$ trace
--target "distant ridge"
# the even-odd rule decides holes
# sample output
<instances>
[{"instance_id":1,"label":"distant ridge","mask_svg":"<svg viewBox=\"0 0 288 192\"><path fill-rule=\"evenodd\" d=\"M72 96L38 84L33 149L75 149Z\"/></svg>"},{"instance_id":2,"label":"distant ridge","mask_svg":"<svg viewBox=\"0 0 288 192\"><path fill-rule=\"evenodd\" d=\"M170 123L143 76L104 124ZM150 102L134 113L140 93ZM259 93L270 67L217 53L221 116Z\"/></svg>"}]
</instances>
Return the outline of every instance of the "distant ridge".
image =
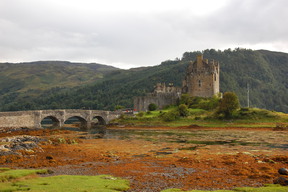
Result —
<instances>
[{"instance_id":1,"label":"distant ridge","mask_svg":"<svg viewBox=\"0 0 288 192\"><path fill-rule=\"evenodd\" d=\"M55 67L55 65L34 65L30 70L10 68L4 72L1 69L0 76L0 110L19 110L65 108L113 109L117 105L122 105L126 107L133 107L132 100L133 96L143 95L147 92L151 91L156 83L160 82L173 83L177 86L181 86L188 63L196 58L196 55L200 52L208 59L214 59L220 62L220 92L233 91L238 95L242 106L245 107L247 98L247 83L249 83L250 89L250 101L251 107L256 107L279 111L288 112L288 53L274 52L266 50L259 50L255 51L248 49L242 49L238 48L234 50L228 49L223 51L211 49L202 51L185 52L181 59L164 61L160 65L149 67L134 68L129 70L123 70L107 66L97 65L95 69L90 68L88 64L78 65L69 65L65 64Z\"/></svg>"}]
</instances>

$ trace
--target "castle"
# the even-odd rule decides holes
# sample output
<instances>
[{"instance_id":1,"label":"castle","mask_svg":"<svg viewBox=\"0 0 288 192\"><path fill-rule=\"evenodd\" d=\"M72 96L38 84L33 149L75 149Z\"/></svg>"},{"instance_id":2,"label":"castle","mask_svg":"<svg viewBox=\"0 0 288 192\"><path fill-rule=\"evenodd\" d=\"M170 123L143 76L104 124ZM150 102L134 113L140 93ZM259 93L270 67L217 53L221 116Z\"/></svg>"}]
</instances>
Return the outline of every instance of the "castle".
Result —
<instances>
[{"instance_id":1,"label":"castle","mask_svg":"<svg viewBox=\"0 0 288 192\"><path fill-rule=\"evenodd\" d=\"M165 83L158 83L154 88L154 92L150 93L145 96L135 97L134 100L134 109L137 111L147 111L149 104L153 103L157 105L159 109L161 109L166 106L176 104L182 94L187 94L191 96L207 97L211 97L218 94L219 92L220 81L219 76L220 70L219 66L219 62L213 60L203 59L203 55L198 55L196 61L190 63L187 69L185 78L182 83L182 88L174 87L173 84L169 84L167 87Z\"/></svg>"},{"instance_id":2,"label":"castle","mask_svg":"<svg viewBox=\"0 0 288 192\"><path fill-rule=\"evenodd\" d=\"M149 104L153 103L155 104L161 109L167 105L176 104L181 95L181 88L174 87L173 84L169 84L167 87L165 83L156 83L158 84L154 87L154 91L151 93L149 93L145 96L134 97L134 110L139 111L147 111L148 109Z\"/></svg>"},{"instance_id":3,"label":"castle","mask_svg":"<svg viewBox=\"0 0 288 192\"><path fill-rule=\"evenodd\" d=\"M208 97L212 97L213 95L217 95L219 92L219 87L220 83L219 78L219 62L217 62L213 60L208 61L208 59L203 59L203 55L198 55L196 61L190 63L187 69L185 79L182 83L182 92L185 93L189 94L191 96Z\"/></svg>"}]
</instances>

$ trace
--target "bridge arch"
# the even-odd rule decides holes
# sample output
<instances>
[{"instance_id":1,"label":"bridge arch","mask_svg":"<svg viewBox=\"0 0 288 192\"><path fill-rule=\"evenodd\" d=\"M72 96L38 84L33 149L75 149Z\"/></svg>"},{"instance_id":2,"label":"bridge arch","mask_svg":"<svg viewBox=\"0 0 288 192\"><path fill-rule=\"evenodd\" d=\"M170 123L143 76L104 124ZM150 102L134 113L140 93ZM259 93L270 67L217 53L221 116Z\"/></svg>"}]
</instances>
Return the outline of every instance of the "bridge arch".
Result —
<instances>
[{"instance_id":1,"label":"bridge arch","mask_svg":"<svg viewBox=\"0 0 288 192\"><path fill-rule=\"evenodd\" d=\"M92 128L95 124L95 126L100 125L106 125L106 121L102 116L96 115L94 117L93 115L92 122Z\"/></svg>"},{"instance_id":2,"label":"bridge arch","mask_svg":"<svg viewBox=\"0 0 288 192\"><path fill-rule=\"evenodd\" d=\"M45 116L44 119L43 117L40 123L42 128L59 128L60 126L60 120L56 117L51 115L47 115L49 116Z\"/></svg>"},{"instance_id":3,"label":"bridge arch","mask_svg":"<svg viewBox=\"0 0 288 192\"><path fill-rule=\"evenodd\" d=\"M88 123L86 119L80 116L76 116L78 115L74 116L71 116L65 119L64 122L64 126L68 124L72 124L76 122L80 122L79 127L81 129L87 129L87 127Z\"/></svg>"},{"instance_id":4,"label":"bridge arch","mask_svg":"<svg viewBox=\"0 0 288 192\"><path fill-rule=\"evenodd\" d=\"M63 127L65 120L70 118L76 116L80 122L81 126L89 129L93 123L92 120L97 118L97 124L101 124L104 125L108 123L112 120L118 118L122 112L115 112L99 110L91 110L69 109L56 109L54 110L42 110L26 111L4 112L0 112L0 128L9 127L17 127L40 128L44 128L43 121L49 120L51 126L58 127Z\"/></svg>"}]
</instances>

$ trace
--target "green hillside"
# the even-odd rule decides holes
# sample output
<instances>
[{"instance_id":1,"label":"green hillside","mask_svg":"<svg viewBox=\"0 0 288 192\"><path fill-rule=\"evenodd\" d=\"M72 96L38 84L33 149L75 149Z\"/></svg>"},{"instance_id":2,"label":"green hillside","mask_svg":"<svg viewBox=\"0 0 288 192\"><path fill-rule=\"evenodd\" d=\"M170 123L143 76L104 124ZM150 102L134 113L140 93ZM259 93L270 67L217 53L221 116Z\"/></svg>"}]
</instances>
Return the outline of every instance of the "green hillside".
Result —
<instances>
[{"instance_id":1,"label":"green hillside","mask_svg":"<svg viewBox=\"0 0 288 192\"><path fill-rule=\"evenodd\" d=\"M247 83L249 83L250 91L250 98L251 100L250 105L253 107L264 108L279 111L288 112L288 96L287 98L288 90L288 54L263 50L255 51L243 49L238 49L234 50L227 50L223 51L207 50L204 51L204 58L213 59L220 61L220 66L221 70L220 77L220 88L221 92L232 91L236 92L239 97L242 106L247 106ZM184 53L183 58L185 60L190 60L196 56L192 53Z\"/></svg>"},{"instance_id":2,"label":"green hillside","mask_svg":"<svg viewBox=\"0 0 288 192\"><path fill-rule=\"evenodd\" d=\"M164 61L160 65L151 67L139 68L127 70L116 70L103 77L100 81L91 80L86 82L83 86L71 89L64 89L56 88L43 90L35 99L33 96L26 97L15 95L15 91L21 82L18 78L17 83L13 82L14 84L6 90L6 97L2 97L0 105L1 110L19 110L38 109L71 108L114 109L114 105L122 105L126 107L133 107L133 96L142 95L153 90L153 86L158 82L174 83L175 86L180 86L185 74L186 68L191 60L195 60L196 56L200 52L186 52L181 59ZM250 89L250 106L254 107L263 108L279 111L288 112L288 54L262 50L256 51L241 49L219 51L212 49L203 51L204 58L218 60L220 63L220 88L221 92L234 91L239 97L240 102L242 106L246 106L247 88L247 83L249 83ZM75 69L74 71L77 75L78 71ZM70 83L75 84L71 79ZM66 78L70 78L69 74Z\"/></svg>"},{"instance_id":3,"label":"green hillside","mask_svg":"<svg viewBox=\"0 0 288 192\"><path fill-rule=\"evenodd\" d=\"M72 87L93 82L98 79L102 79L106 73L115 69L115 68L103 65L97 64L85 64L65 62L53 61L41 61L43 62L21 63L17 64L5 63L0 63L0 93L2 94L6 92L17 91L23 92L32 89L38 89L43 90L48 89L54 87Z\"/></svg>"},{"instance_id":4,"label":"green hillside","mask_svg":"<svg viewBox=\"0 0 288 192\"><path fill-rule=\"evenodd\" d=\"M47 91L69 89L83 85L96 82L103 79L108 74L111 72L119 69L109 66L98 64L92 64L74 63L59 61L38 61L40 62L20 63L0 63L0 108L6 110L10 110L4 107L10 105L15 105L15 111L20 103L24 101L24 103L33 101L37 97Z\"/></svg>"}]
</instances>

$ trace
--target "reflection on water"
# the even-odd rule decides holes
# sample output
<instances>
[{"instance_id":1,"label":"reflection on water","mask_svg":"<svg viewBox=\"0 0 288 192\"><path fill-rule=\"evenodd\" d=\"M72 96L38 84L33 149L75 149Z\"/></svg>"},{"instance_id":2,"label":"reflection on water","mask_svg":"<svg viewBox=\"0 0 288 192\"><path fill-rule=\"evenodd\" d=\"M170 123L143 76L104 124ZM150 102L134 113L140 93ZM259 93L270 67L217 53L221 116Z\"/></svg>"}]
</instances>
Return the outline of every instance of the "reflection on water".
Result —
<instances>
[{"instance_id":1,"label":"reflection on water","mask_svg":"<svg viewBox=\"0 0 288 192\"><path fill-rule=\"evenodd\" d=\"M280 142L282 138L274 132L267 133L260 131L256 132L248 131L243 132L230 130L232 131L224 130L226 131L206 130L158 130L124 129L126 128L120 129L106 128L105 126L101 126L97 125L90 129L81 129L79 124L65 124L65 127L62 129L73 131L81 132L81 138L91 139L96 138L108 139L127 140L139 140L139 139L158 143L164 142L185 144L184 150L194 150L200 146L214 145L237 146L265 147L271 148L288 149L287 143Z\"/></svg>"},{"instance_id":2,"label":"reflection on water","mask_svg":"<svg viewBox=\"0 0 288 192\"><path fill-rule=\"evenodd\" d=\"M249 137L250 132L228 131L218 131L210 130L212 131L202 130L154 130L120 129L107 129L105 134L103 138L107 139L130 140L139 139L159 143L163 142L166 143L177 143L189 145L182 149L189 150L194 150L200 146L214 145L231 146L242 146L274 148L288 149L287 143L280 142L277 138L277 133L275 133L275 138L273 141L270 136L261 131L257 132L253 132L253 138ZM272 131L271 134L274 134Z\"/></svg>"},{"instance_id":3,"label":"reflection on water","mask_svg":"<svg viewBox=\"0 0 288 192\"><path fill-rule=\"evenodd\" d=\"M63 129L71 131L83 132L84 133L87 135L97 135L98 138L100 133L102 136L103 134L103 136L107 134L107 130L105 126L95 126L90 129L82 129L79 127L71 126L67 125L63 127Z\"/></svg>"},{"instance_id":4,"label":"reflection on water","mask_svg":"<svg viewBox=\"0 0 288 192\"><path fill-rule=\"evenodd\" d=\"M107 130L105 126L95 126L90 129L84 129L80 128L80 126L73 124L65 124L65 126L61 127L62 130L66 130L78 132L81 132L81 138L88 139L98 138L102 138L105 137ZM51 126L52 125L47 124L47 126L42 126L43 128L48 129L59 129L59 128Z\"/></svg>"}]
</instances>

